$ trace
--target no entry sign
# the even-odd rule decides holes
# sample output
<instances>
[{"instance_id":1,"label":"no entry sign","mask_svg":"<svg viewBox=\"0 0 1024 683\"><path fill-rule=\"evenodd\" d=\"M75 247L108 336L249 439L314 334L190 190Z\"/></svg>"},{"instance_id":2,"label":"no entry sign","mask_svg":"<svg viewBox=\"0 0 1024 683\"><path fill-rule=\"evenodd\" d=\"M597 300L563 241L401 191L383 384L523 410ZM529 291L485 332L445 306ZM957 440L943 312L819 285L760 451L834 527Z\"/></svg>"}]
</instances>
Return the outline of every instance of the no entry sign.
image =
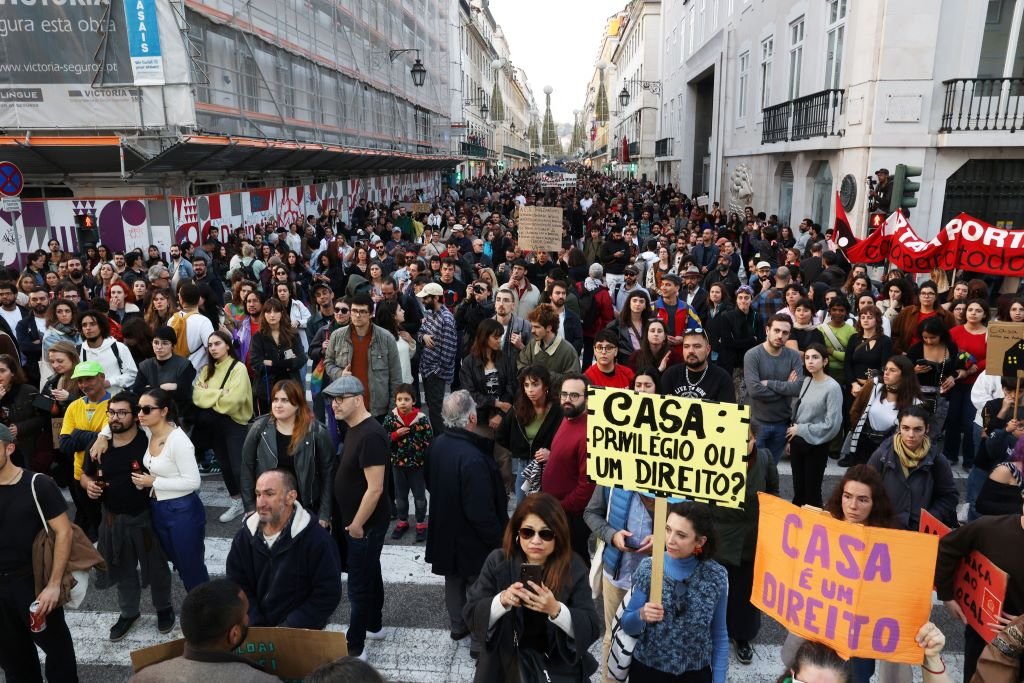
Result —
<instances>
[{"instance_id":1,"label":"no entry sign","mask_svg":"<svg viewBox=\"0 0 1024 683\"><path fill-rule=\"evenodd\" d=\"M24 184L23 176L20 170L13 162L3 161L0 164L0 196L15 197L21 194Z\"/></svg>"}]
</instances>

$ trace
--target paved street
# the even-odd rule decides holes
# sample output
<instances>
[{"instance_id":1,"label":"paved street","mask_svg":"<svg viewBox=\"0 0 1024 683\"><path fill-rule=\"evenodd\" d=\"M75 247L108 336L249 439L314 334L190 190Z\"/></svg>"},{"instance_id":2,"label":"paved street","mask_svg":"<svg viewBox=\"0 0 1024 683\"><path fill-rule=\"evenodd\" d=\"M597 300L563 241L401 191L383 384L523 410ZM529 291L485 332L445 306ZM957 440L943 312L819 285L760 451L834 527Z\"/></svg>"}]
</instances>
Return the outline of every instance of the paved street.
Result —
<instances>
[{"instance_id":1,"label":"paved street","mask_svg":"<svg viewBox=\"0 0 1024 683\"><path fill-rule=\"evenodd\" d=\"M411 533L402 541L387 540L382 557L386 590L384 619L386 640L367 644L368 659L390 681L408 683L460 682L473 680L474 663L469 654L468 640L457 643L450 641L443 601L443 583L423 561L425 546L412 541ZM108 630L117 618L116 591L91 589L80 610L68 610L67 617L76 645L80 676L82 683L113 683L130 678L130 651L181 636L178 626L169 637L157 632L155 613L145 592L142 603L143 616L124 640L113 644L108 639ZM239 527L239 521L223 525L216 520L230 500L219 475L205 475L200 496L207 507L206 561L211 575L222 576L232 536ZM734 657L730 665L729 681L739 683L772 681L780 672L780 650L786 634L774 621L766 618L755 646L756 657L752 665L743 667ZM933 609L933 619L948 637L947 659L955 681L960 681L962 627L950 621L940 604ZM327 628L344 631L348 616L348 601L344 597ZM783 497L792 495L791 480L788 462L780 466ZM841 469L830 463L824 490L829 493L841 477ZM184 589L176 577L174 602L177 607L184 596ZM953 469L961 492L966 478L959 467Z\"/></svg>"}]
</instances>

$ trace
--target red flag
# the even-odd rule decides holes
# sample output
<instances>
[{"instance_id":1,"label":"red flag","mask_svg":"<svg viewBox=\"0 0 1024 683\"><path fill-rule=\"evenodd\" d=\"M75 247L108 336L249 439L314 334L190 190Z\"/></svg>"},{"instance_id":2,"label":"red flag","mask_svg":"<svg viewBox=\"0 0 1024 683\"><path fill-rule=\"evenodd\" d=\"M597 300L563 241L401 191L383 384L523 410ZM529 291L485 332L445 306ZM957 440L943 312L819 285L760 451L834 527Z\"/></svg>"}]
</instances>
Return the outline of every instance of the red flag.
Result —
<instances>
[{"instance_id":1,"label":"red flag","mask_svg":"<svg viewBox=\"0 0 1024 683\"><path fill-rule=\"evenodd\" d=\"M858 243L853 233L849 221L841 201L839 193L835 192L835 216L831 244L834 252L840 249L849 249Z\"/></svg>"},{"instance_id":2,"label":"red flag","mask_svg":"<svg viewBox=\"0 0 1024 683\"><path fill-rule=\"evenodd\" d=\"M628 141L626 136L624 134L622 141L622 163L630 163L629 150L629 146Z\"/></svg>"}]
</instances>

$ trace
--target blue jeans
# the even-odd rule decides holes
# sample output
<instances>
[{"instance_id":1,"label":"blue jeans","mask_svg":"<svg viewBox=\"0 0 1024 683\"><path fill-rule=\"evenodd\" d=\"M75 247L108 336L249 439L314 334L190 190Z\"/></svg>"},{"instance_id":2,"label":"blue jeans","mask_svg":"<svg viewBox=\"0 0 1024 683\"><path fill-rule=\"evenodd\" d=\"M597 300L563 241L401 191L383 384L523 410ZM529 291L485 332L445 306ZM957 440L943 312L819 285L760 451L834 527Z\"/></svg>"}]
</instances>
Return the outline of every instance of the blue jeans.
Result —
<instances>
[{"instance_id":1,"label":"blue jeans","mask_svg":"<svg viewBox=\"0 0 1024 683\"><path fill-rule=\"evenodd\" d=\"M786 442L786 431L789 423L783 422L769 423L760 421L757 439L757 448L767 448L771 453L776 466L781 459Z\"/></svg>"},{"instance_id":2,"label":"blue jeans","mask_svg":"<svg viewBox=\"0 0 1024 683\"><path fill-rule=\"evenodd\" d=\"M182 497L161 501L151 499L150 504L153 528L167 557L176 568L187 591L191 591L196 586L209 581L209 574L204 560L206 515L204 507L197 493L194 492Z\"/></svg>"},{"instance_id":3,"label":"blue jeans","mask_svg":"<svg viewBox=\"0 0 1024 683\"><path fill-rule=\"evenodd\" d=\"M974 521L980 517L975 508L975 504L982 488L990 473L977 466L972 466L967 479L966 492L966 500L969 505L968 516L968 521Z\"/></svg>"},{"instance_id":4,"label":"blue jeans","mask_svg":"<svg viewBox=\"0 0 1024 683\"><path fill-rule=\"evenodd\" d=\"M513 494L515 495L516 507L525 497L525 493L522 488L524 480L523 475L523 470L530 461L518 458L513 455L511 458L511 464L512 470L515 480Z\"/></svg>"},{"instance_id":5,"label":"blue jeans","mask_svg":"<svg viewBox=\"0 0 1024 683\"><path fill-rule=\"evenodd\" d=\"M363 653L366 631L378 632L382 627L382 615L384 600L384 590L381 565L381 555L388 524L373 528L364 528L364 538L357 539L346 533L347 549L348 593L350 604L350 620L347 636L349 654L355 656Z\"/></svg>"}]
</instances>

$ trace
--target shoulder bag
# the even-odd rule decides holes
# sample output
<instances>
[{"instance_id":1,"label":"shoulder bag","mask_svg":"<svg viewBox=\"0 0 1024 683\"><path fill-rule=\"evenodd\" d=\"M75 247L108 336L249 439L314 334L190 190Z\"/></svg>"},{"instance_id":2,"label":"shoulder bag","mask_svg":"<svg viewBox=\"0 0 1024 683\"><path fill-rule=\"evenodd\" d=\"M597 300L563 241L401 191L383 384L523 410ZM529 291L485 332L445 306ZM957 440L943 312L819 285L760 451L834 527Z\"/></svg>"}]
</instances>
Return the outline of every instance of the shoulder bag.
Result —
<instances>
[{"instance_id":1,"label":"shoulder bag","mask_svg":"<svg viewBox=\"0 0 1024 683\"><path fill-rule=\"evenodd\" d=\"M598 538L595 545L595 550L591 564L589 578L592 596L595 600L601 598L603 594L603 554L606 544L603 538ZM608 499L607 503L605 520L607 521L610 511L613 493L614 489L609 487L607 491Z\"/></svg>"},{"instance_id":2,"label":"shoulder bag","mask_svg":"<svg viewBox=\"0 0 1024 683\"><path fill-rule=\"evenodd\" d=\"M95 566L105 569L106 565L102 557L79 526L71 522L72 538L70 554L61 583L59 605L77 608L85 598L89 583L89 570ZM34 585L37 596L44 588L49 581L53 563L55 540L55 535L50 528L40 506L34 480L40 475L36 472L32 477L31 486L34 502L43 526L33 541L32 550Z\"/></svg>"},{"instance_id":3,"label":"shoulder bag","mask_svg":"<svg viewBox=\"0 0 1024 683\"><path fill-rule=\"evenodd\" d=\"M637 638L628 634L622 629L621 622L625 609L632 597L632 587L625 595L618 607L612 625L611 641L607 666L607 674L609 679L621 682L628 681L633 654Z\"/></svg>"}]
</instances>

